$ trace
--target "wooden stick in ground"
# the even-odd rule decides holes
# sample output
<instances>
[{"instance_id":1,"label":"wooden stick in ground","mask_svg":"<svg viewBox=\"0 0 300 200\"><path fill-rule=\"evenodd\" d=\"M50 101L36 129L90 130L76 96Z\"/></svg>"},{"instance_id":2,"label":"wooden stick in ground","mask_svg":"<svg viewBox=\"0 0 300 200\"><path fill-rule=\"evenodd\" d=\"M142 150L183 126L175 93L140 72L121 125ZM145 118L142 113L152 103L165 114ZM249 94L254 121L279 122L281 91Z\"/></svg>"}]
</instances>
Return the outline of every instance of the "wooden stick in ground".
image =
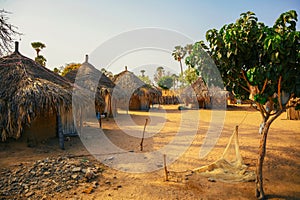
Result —
<instances>
[{"instance_id":1,"label":"wooden stick in ground","mask_svg":"<svg viewBox=\"0 0 300 200\"><path fill-rule=\"evenodd\" d=\"M166 162L166 154L163 155L164 161L164 166L165 176L165 180L168 181L168 172Z\"/></svg>"},{"instance_id":2,"label":"wooden stick in ground","mask_svg":"<svg viewBox=\"0 0 300 200\"><path fill-rule=\"evenodd\" d=\"M145 130L147 125L148 119L146 118L144 127L143 131L142 138L140 145L140 150L143 151L143 145Z\"/></svg>"}]
</instances>

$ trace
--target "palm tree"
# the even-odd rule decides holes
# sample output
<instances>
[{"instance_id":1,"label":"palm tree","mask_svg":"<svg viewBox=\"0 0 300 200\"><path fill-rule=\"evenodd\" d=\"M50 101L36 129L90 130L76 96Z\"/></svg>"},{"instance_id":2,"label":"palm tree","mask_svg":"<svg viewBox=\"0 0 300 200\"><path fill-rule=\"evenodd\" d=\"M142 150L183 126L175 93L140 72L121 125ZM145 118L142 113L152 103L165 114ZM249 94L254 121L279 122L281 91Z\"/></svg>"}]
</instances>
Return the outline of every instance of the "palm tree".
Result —
<instances>
[{"instance_id":1,"label":"palm tree","mask_svg":"<svg viewBox=\"0 0 300 200\"><path fill-rule=\"evenodd\" d=\"M186 52L187 53L189 54L187 55L191 55L191 54L193 50L193 44L187 44L184 48L184 49Z\"/></svg>"},{"instance_id":2,"label":"palm tree","mask_svg":"<svg viewBox=\"0 0 300 200\"><path fill-rule=\"evenodd\" d=\"M142 70L140 71L142 75L140 76L144 77L145 75L144 76L145 70Z\"/></svg>"},{"instance_id":3,"label":"palm tree","mask_svg":"<svg viewBox=\"0 0 300 200\"><path fill-rule=\"evenodd\" d=\"M157 67L156 72L154 75L154 80L157 84L159 80L164 76L164 72L165 72L163 67L161 66L159 67Z\"/></svg>"},{"instance_id":4,"label":"palm tree","mask_svg":"<svg viewBox=\"0 0 300 200\"><path fill-rule=\"evenodd\" d=\"M173 79L173 86L175 91L176 87L176 83L175 85L176 81L178 86L178 78L179 78L176 74L172 74L172 76L171 76Z\"/></svg>"},{"instance_id":5,"label":"palm tree","mask_svg":"<svg viewBox=\"0 0 300 200\"><path fill-rule=\"evenodd\" d=\"M32 42L31 44L34 49L36 50L37 56L38 57L39 57L39 53L42 49L46 47L46 45L40 42Z\"/></svg>"},{"instance_id":6,"label":"palm tree","mask_svg":"<svg viewBox=\"0 0 300 200\"><path fill-rule=\"evenodd\" d=\"M186 53L185 49L183 47L179 46L175 46L175 49L172 53L172 55L176 61L177 60L180 64L181 72L182 75L183 73L183 69L181 60L183 59Z\"/></svg>"}]
</instances>

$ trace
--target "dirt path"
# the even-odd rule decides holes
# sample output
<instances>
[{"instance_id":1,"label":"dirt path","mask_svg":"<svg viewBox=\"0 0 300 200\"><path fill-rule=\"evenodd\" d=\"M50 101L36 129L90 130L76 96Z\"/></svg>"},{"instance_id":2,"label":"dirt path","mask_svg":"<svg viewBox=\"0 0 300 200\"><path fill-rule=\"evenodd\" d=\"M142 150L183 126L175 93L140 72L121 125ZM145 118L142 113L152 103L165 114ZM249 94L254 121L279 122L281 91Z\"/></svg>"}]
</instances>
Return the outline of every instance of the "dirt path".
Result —
<instances>
[{"instance_id":1,"label":"dirt path","mask_svg":"<svg viewBox=\"0 0 300 200\"><path fill-rule=\"evenodd\" d=\"M260 114L247 107L237 108L230 108L226 113L224 127L219 139L210 153L205 158L199 159L199 152L210 124L212 115L211 111L207 110L193 111L195 116L199 122L198 126L194 124L194 119L184 118L176 106L165 106L163 110L150 112L130 112L132 124L128 123L122 124L126 119L117 121L126 115L120 114L116 120L103 121L103 128L105 135L114 144L124 150L133 153L140 153L140 138L134 137L142 134L143 126L147 117L149 119L144 142L144 152L151 152L161 149L177 138L179 130L193 137L192 142L182 156L167 167L169 171L181 171L190 170L211 163L220 157L236 125L239 125L239 140L241 153L245 163L254 171L259 142L258 126L260 122ZM91 184L87 183L78 184L75 188L43 196L44 199L148 199L254 199L254 182L236 183L211 182L206 178L196 175L181 179L164 180L163 157L154 159L155 164L160 169L147 173L127 173L126 168L122 171L103 166L104 172L96 178L98 184L90 194L82 193ZM265 191L270 199L300 199L300 149L299 145L300 139L300 121L287 121L285 113L271 125L267 146L267 154L264 167L264 175ZM66 151L58 150L57 139L51 139L35 148L27 148L25 141L19 141L0 144L0 168L18 168L20 163L31 166L35 161L49 157L53 157L73 155L82 155L78 159L97 163L82 144L79 138L73 138L66 142ZM97 123L92 121L85 124L87 128L97 128ZM107 160L114 160L118 156L106 155ZM196 130L195 137L191 130ZM131 135L125 134L127 129ZM35 199L34 195L30 198Z\"/></svg>"}]
</instances>

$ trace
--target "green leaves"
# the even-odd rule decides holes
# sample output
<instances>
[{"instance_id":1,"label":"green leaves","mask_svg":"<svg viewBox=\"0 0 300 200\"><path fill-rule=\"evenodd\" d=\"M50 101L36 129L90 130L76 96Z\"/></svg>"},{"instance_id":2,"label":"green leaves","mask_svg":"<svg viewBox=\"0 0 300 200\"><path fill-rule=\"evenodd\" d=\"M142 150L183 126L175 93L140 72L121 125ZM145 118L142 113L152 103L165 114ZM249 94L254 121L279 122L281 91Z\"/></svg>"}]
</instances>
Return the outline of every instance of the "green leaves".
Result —
<instances>
[{"instance_id":1,"label":"green leaves","mask_svg":"<svg viewBox=\"0 0 300 200\"><path fill-rule=\"evenodd\" d=\"M268 98L265 96L260 94L256 94L254 97L254 101L258 102L259 104L263 105L267 102Z\"/></svg>"},{"instance_id":2,"label":"green leaves","mask_svg":"<svg viewBox=\"0 0 300 200\"><path fill-rule=\"evenodd\" d=\"M209 50L201 48L200 43L195 43L193 47L193 52L184 60L188 66L197 68L200 73L206 74L210 74L209 70L205 67L207 60L202 57L203 52L208 52L215 62L227 88L234 91L237 96L250 96L241 91L245 90L249 93L248 89L249 85L256 86L261 94L255 95L255 101L264 105L269 98L278 107L278 101L274 96L280 92L285 91L296 96L300 97L300 32L295 30L297 19L297 13L292 10L280 15L273 27L265 26L262 22L258 22L258 20L254 13L249 11L241 14L240 18L235 21L237 22L224 25L220 30L214 29L206 31L206 39L209 44ZM202 40L201 44L205 44Z\"/></svg>"},{"instance_id":3,"label":"green leaves","mask_svg":"<svg viewBox=\"0 0 300 200\"><path fill-rule=\"evenodd\" d=\"M170 76L163 76L165 77L160 78L158 82L158 84L162 89L166 89L166 90L170 89L173 85L173 78Z\"/></svg>"}]
</instances>

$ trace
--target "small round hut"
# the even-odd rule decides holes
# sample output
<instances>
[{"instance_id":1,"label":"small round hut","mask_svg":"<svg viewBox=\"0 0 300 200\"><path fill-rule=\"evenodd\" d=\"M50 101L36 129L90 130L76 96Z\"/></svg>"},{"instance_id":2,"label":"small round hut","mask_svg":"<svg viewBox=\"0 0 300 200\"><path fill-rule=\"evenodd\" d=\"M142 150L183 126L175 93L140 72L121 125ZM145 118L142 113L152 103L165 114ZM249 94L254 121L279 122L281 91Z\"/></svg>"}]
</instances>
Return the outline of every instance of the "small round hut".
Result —
<instances>
[{"instance_id":1,"label":"small round hut","mask_svg":"<svg viewBox=\"0 0 300 200\"><path fill-rule=\"evenodd\" d=\"M153 88L145 83L137 77L134 73L127 70L126 66L124 71L114 76L113 81L123 92L124 100L123 105L123 109L130 110L138 110L149 111L150 107L150 105L155 101L153 100L159 99L159 91L157 91Z\"/></svg>"},{"instance_id":2,"label":"small round hut","mask_svg":"<svg viewBox=\"0 0 300 200\"><path fill-rule=\"evenodd\" d=\"M40 140L55 136L60 136L60 147L63 148L63 135L76 133L71 110L72 108L72 84L64 78L60 76L48 69L38 64L34 61L20 54L18 50L18 43L16 41L15 52L10 55L0 58L0 136L2 141L12 138L18 139L23 135L27 138L28 145L34 145Z\"/></svg>"},{"instance_id":3,"label":"small round hut","mask_svg":"<svg viewBox=\"0 0 300 200\"><path fill-rule=\"evenodd\" d=\"M202 78L203 77L199 77L195 82L191 84L191 86L184 88L181 93L180 96L182 100L186 105L190 105L195 108L205 108L210 104L210 100L208 88Z\"/></svg>"},{"instance_id":4,"label":"small round hut","mask_svg":"<svg viewBox=\"0 0 300 200\"><path fill-rule=\"evenodd\" d=\"M75 83L81 87L85 88L85 89L89 90L95 94L95 108L97 112L103 113L107 114L107 116L111 117L116 114L116 103L117 98L112 98L112 92L115 88L115 85L110 79L88 62L88 55L86 55L86 57L85 62L81 65L79 69L76 69L72 70L65 75L65 78L69 80L70 82ZM105 100L105 107L103 107L102 102L97 101L98 96Z\"/></svg>"}]
</instances>

